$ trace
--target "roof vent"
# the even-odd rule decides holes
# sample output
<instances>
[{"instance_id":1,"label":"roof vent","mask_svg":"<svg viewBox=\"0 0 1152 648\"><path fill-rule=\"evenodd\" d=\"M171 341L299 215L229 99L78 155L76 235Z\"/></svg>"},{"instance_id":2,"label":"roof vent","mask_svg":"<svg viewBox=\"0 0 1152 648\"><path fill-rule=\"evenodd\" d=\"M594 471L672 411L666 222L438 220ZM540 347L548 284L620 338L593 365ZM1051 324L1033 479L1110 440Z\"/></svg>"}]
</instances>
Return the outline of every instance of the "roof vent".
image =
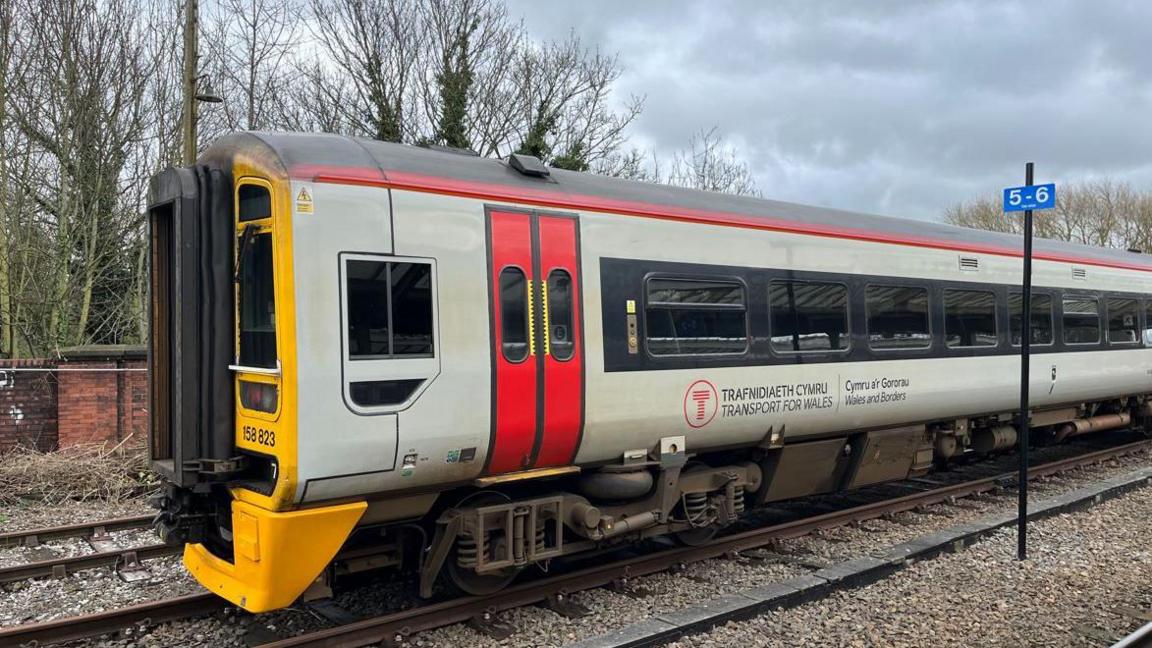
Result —
<instances>
[{"instance_id":1,"label":"roof vent","mask_svg":"<svg viewBox=\"0 0 1152 648\"><path fill-rule=\"evenodd\" d=\"M979 270L979 259L976 257L969 257L961 256L959 259L959 268L961 271L974 272Z\"/></svg>"},{"instance_id":2,"label":"roof vent","mask_svg":"<svg viewBox=\"0 0 1152 648\"><path fill-rule=\"evenodd\" d=\"M534 177L546 177L550 175L550 171L546 165L538 158L534 156L513 153L509 155L507 161L512 168L524 175Z\"/></svg>"},{"instance_id":3,"label":"roof vent","mask_svg":"<svg viewBox=\"0 0 1152 648\"><path fill-rule=\"evenodd\" d=\"M1085 268L1077 267L1072 267L1072 278L1076 280L1086 280L1087 276L1087 271Z\"/></svg>"}]
</instances>

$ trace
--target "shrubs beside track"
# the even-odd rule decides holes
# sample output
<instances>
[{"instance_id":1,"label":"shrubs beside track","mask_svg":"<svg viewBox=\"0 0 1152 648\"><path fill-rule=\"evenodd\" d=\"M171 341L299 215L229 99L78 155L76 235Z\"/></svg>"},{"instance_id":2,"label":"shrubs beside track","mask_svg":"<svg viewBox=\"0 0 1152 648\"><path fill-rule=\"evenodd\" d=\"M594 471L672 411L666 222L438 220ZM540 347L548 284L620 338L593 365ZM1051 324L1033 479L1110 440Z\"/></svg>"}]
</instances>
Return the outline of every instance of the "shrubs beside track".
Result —
<instances>
[{"instance_id":1,"label":"shrubs beside track","mask_svg":"<svg viewBox=\"0 0 1152 648\"><path fill-rule=\"evenodd\" d=\"M155 489L157 482L149 470L146 452L138 448L124 449L122 444L112 447L101 445L74 446L52 452L42 452L32 448L21 447L0 455L0 505L13 505L30 502L56 504L72 501L96 501L120 502L143 497Z\"/></svg>"}]
</instances>

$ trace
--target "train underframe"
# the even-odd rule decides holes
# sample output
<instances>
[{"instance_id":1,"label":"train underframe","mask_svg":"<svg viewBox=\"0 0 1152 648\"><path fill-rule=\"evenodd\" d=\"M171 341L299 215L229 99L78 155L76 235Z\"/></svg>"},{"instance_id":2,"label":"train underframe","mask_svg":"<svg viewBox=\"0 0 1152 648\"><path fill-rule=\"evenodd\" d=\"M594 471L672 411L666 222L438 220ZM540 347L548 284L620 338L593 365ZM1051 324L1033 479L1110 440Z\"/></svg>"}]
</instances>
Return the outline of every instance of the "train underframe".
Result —
<instances>
[{"instance_id":1,"label":"train underframe","mask_svg":"<svg viewBox=\"0 0 1152 648\"><path fill-rule=\"evenodd\" d=\"M1014 415L1006 413L854 433L848 435L784 444L784 430L769 430L759 445L692 456L685 452L683 437L666 437L651 451L629 453L619 462L552 479L542 494L542 482L506 481L443 492L420 520L358 527L335 560L303 596L309 598L328 595L335 580L344 575L382 567L404 567L418 572L420 596L432 597L438 578L458 592L481 595L503 589L528 567L547 569L552 559L610 548L657 536L668 536L683 544L701 544L738 519L744 511L771 502L852 489L922 475L964 457L988 455L1016 448L1018 435ZM1055 444L1075 436L1125 427L1151 428L1152 400L1143 395L1034 412L1031 420L1033 445Z\"/></svg>"}]
</instances>

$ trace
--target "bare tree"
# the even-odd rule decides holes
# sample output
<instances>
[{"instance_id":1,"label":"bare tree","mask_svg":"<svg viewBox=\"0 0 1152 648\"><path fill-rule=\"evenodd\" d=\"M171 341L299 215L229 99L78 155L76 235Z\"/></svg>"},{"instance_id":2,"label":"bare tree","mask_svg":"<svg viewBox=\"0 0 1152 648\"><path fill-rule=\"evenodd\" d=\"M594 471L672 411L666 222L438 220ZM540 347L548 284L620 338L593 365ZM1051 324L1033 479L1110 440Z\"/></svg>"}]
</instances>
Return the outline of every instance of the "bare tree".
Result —
<instances>
[{"instance_id":1,"label":"bare tree","mask_svg":"<svg viewBox=\"0 0 1152 648\"><path fill-rule=\"evenodd\" d=\"M534 42L499 0L205 0L205 20L201 24L204 56L197 67L227 102L201 110L200 147L226 129L273 129L332 132L409 143L444 143L500 158L515 150L535 153L553 166L724 191L755 193L748 167L711 131L701 134L669 164L627 147L627 132L643 108L642 98L616 101L616 88L623 69L616 57L585 46L574 35L552 43ZM180 17L185 0L0 0L0 275L0 354L47 354L66 344L144 340L146 336L147 250L145 199L149 177L180 160L181 70Z\"/></svg>"},{"instance_id":2,"label":"bare tree","mask_svg":"<svg viewBox=\"0 0 1152 648\"><path fill-rule=\"evenodd\" d=\"M513 69L512 85L517 100L510 104L514 109L507 133L499 133L488 145L495 153L512 143L519 152L533 154L557 166L577 170L587 170L600 161L618 151L624 141L623 132L642 111L643 100L634 96L620 113L613 112L606 103L612 88L622 71L617 58L584 48L578 37L572 35L565 41L541 46L527 45Z\"/></svg>"},{"instance_id":3,"label":"bare tree","mask_svg":"<svg viewBox=\"0 0 1152 648\"><path fill-rule=\"evenodd\" d=\"M354 89L355 101L338 107L343 112L342 116L356 132L364 133L383 141L412 141L417 133L412 118L413 108L412 83L419 51L423 44L420 12L415 0L311 0L311 10L317 42L331 57L332 63L344 73L342 77Z\"/></svg>"},{"instance_id":4,"label":"bare tree","mask_svg":"<svg viewBox=\"0 0 1152 648\"><path fill-rule=\"evenodd\" d=\"M704 131L700 131L691 137L687 149L674 155L666 182L671 185L731 194L761 196L753 176L746 162L740 159L735 149L722 140L717 127Z\"/></svg>"},{"instance_id":5,"label":"bare tree","mask_svg":"<svg viewBox=\"0 0 1152 648\"><path fill-rule=\"evenodd\" d=\"M525 37L522 25L512 22L502 0L430 0L423 5L421 23L427 37L421 52L417 92L421 109L423 140L479 151L489 131L499 127L503 104L508 98L507 79Z\"/></svg>"},{"instance_id":6,"label":"bare tree","mask_svg":"<svg viewBox=\"0 0 1152 648\"><path fill-rule=\"evenodd\" d=\"M17 36L13 4L12 0L0 0L0 152L0 205L0 355L12 357L14 347L14 330L12 324L12 307L10 267L11 251L9 214L6 208L16 199L8 187L9 159L14 143L8 119L8 78L14 74L12 59Z\"/></svg>"},{"instance_id":7,"label":"bare tree","mask_svg":"<svg viewBox=\"0 0 1152 648\"><path fill-rule=\"evenodd\" d=\"M289 78L292 61L292 53L300 41L301 8L294 2L285 0L218 0L207 21L208 26L202 39L207 56L205 67L209 72L208 78L214 85L213 89L227 99L217 113L222 119L222 128L229 130L261 130L278 126L279 107L290 83L304 81L299 78Z\"/></svg>"},{"instance_id":8,"label":"bare tree","mask_svg":"<svg viewBox=\"0 0 1152 648\"><path fill-rule=\"evenodd\" d=\"M1034 221L1035 232L1038 237L1069 241L1096 246L1148 250L1152 247L1152 193L1135 191L1130 185L1105 179L1060 187L1055 208L1038 213ZM1018 234L1022 232L1022 220L1003 214L1000 196L990 196L949 207L944 214L944 222L965 227Z\"/></svg>"},{"instance_id":9,"label":"bare tree","mask_svg":"<svg viewBox=\"0 0 1152 648\"><path fill-rule=\"evenodd\" d=\"M144 100L147 80L153 72L138 25L123 18L135 15L136 6L127 1L16 0L27 4L17 10L38 17L24 26L25 47L18 49L20 72L11 81L9 111L16 128L28 140L35 173L25 176L22 188L34 205L28 241L39 246L25 249L27 266L48 270L39 276L39 295L22 293L23 302L40 300L43 323L31 343L43 350L103 339L109 326L119 326L119 300L130 291L132 277L121 262L130 224L138 216L125 213L125 188L122 177L128 153L139 139L148 120Z\"/></svg>"}]
</instances>

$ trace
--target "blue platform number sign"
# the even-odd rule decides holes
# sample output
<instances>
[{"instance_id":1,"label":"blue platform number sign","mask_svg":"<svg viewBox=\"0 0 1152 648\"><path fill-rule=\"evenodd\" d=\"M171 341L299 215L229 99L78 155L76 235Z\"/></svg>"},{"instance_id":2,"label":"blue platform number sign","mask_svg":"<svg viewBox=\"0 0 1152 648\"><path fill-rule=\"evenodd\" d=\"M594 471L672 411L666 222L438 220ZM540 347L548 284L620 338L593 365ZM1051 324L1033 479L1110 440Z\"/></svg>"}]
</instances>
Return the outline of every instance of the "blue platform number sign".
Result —
<instances>
[{"instance_id":1,"label":"blue platform number sign","mask_svg":"<svg viewBox=\"0 0 1152 648\"><path fill-rule=\"evenodd\" d=\"M1055 207L1056 197L1055 183L1048 184L1008 188L1004 189L1003 198L1003 211L1008 212L1047 209Z\"/></svg>"}]
</instances>

